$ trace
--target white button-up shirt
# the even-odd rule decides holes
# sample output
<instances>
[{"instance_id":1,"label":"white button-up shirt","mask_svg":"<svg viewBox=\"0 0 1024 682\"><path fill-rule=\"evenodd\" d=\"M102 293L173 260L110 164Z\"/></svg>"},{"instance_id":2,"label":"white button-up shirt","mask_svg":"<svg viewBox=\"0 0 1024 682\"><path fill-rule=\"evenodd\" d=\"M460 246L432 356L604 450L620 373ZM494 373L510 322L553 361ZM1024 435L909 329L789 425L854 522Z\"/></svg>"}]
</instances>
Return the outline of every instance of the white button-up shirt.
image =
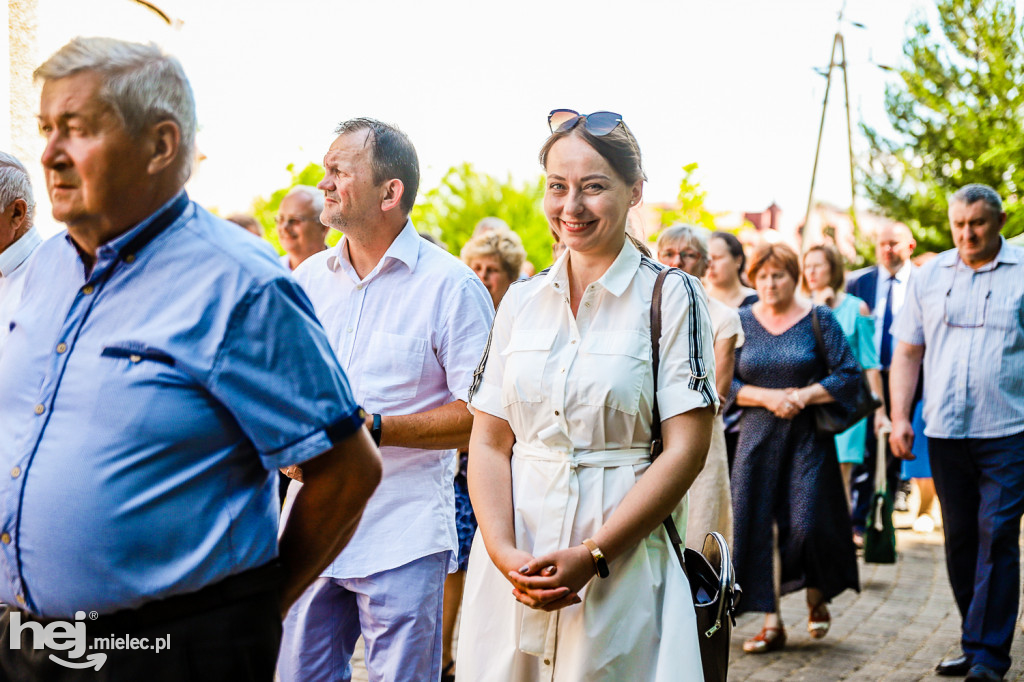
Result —
<instances>
[{"instance_id":1,"label":"white button-up shirt","mask_svg":"<svg viewBox=\"0 0 1024 682\"><path fill-rule=\"evenodd\" d=\"M10 326L15 307L20 301L26 267L30 257L42 242L42 238L35 227L31 227L25 234L0 253L0 352L10 331Z\"/></svg>"},{"instance_id":2,"label":"white button-up shirt","mask_svg":"<svg viewBox=\"0 0 1024 682\"><path fill-rule=\"evenodd\" d=\"M471 270L453 256L418 236L410 220L372 271L360 280L350 261L345 237L334 247L309 257L293 273L306 291L351 384L356 400L369 414L404 415L420 413L457 400L467 401L473 372L484 349L494 308L487 290ZM419 558L445 550L452 551L452 571L457 544L454 503L455 450L382 447L383 478L367 506L355 536L323 575L335 578L360 578L405 564Z\"/></svg>"},{"instance_id":3,"label":"white button-up shirt","mask_svg":"<svg viewBox=\"0 0 1024 682\"><path fill-rule=\"evenodd\" d=\"M1020 434L1024 429L1024 250L1003 240L1001 248L993 261L975 271L962 262L956 249L941 253L920 269L911 280L905 307L891 329L895 337L904 342L924 347L924 403L925 435L935 438L996 438Z\"/></svg>"},{"instance_id":4,"label":"white button-up shirt","mask_svg":"<svg viewBox=\"0 0 1024 682\"><path fill-rule=\"evenodd\" d=\"M877 277L876 294L873 308L875 332L874 337L876 351L880 354L881 350L882 331L884 319L885 304L889 288L893 286L892 306L893 324L890 328L890 335L898 314L902 308L905 300L909 280L916 267L908 258L894 276L883 266L877 266ZM892 347L894 349L896 343L894 339Z\"/></svg>"}]
</instances>

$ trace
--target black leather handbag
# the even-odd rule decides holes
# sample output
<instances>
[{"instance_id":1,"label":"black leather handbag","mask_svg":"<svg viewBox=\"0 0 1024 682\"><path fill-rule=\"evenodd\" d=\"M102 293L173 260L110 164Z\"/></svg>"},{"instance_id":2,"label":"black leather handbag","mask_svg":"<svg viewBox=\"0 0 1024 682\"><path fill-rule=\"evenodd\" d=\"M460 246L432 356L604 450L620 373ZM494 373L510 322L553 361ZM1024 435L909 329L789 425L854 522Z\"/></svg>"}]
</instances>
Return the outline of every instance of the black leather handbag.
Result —
<instances>
[{"instance_id":1,"label":"black leather handbag","mask_svg":"<svg viewBox=\"0 0 1024 682\"><path fill-rule=\"evenodd\" d=\"M662 522L678 561L690 585L694 603L704 679L708 682L724 682L727 678L731 632L735 621L735 612L742 591L736 583L730 550L724 537L717 532L707 533L701 553L684 547L671 515ZM671 269L667 268L661 271L656 280L651 306L652 365L654 377L654 389L651 456L654 460L662 451L660 411L657 402L657 388L660 362L661 298L664 281Z\"/></svg>"},{"instance_id":2,"label":"black leather handbag","mask_svg":"<svg viewBox=\"0 0 1024 682\"><path fill-rule=\"evenodd\" d=\"M814 412L816 431L823 435L834 435L844 432L862 419L874 412L882 403L873 393L867 382L864 371L860 369L855 407L852 412L835 403L814 404ZM826 377L835 371L829 363L819 319L816 310L816 306L812 306L812 324L816 342L816 351L827 368Z\"/></svg>"}]
</instances>

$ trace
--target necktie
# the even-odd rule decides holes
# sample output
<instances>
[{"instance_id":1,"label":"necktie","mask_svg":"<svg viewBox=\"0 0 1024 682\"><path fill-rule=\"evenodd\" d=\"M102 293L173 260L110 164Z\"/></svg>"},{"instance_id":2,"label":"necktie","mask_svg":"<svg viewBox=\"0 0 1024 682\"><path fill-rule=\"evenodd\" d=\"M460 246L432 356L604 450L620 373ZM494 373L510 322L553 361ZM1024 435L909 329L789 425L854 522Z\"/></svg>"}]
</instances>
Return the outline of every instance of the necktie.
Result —
<instances>
[{"instance_id":1,"label":"necktie","mask_svg":"<svg viewBox=\"0 0 1024 682\"><path fill-rule=\"evenodd\" d=\"M893 319L892 300L893 302L893 290L896 283L898 283L895 278L890 278L885 303L882 325L880 345L880 363L883 369L888 369L891 363L892 351L892 341L890 330Z\"/></svg>"}]
</instances>

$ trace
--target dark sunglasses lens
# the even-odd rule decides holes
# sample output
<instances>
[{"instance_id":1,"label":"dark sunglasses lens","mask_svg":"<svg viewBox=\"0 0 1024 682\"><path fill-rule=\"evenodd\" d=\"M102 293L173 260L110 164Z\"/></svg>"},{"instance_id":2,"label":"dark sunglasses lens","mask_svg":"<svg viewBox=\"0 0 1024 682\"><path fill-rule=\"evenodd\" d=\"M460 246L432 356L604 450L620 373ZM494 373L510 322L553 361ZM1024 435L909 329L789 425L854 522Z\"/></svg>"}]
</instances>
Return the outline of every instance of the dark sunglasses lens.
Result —
<instances>
[{"instance_id":1,"label":"dark sunglasses lens","mask_svg":"<svg viewBox=\"0 0 1024 682\"><path fill-rule=\"evenodd\" d=\"M595 135L600 136L606 135L616 128L621 120L621 116L612 112L602 111L590 114L586 120L586 127L588 131Z\"/></svg>"},{"instance_id":2,"label":"dark sunglasses lens","mask_svg":"<svg viewBox=\"0 0 1024 682\"><path fill-rule=\"evenodd\" d=\"M556 109L550 113L548 118L549 128L552 133L571 129L575 124L579 117L578 113L572 110L566 109Z\"/></svg>"}]
</instances>

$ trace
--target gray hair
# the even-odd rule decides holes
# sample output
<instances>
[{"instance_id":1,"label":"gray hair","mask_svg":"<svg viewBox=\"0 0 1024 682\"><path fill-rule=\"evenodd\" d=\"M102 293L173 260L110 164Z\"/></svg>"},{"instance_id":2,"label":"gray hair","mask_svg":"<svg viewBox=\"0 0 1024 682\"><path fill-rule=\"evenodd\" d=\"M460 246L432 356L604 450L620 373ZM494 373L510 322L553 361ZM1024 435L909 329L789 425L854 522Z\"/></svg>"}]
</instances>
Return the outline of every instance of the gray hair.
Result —
<instances>
[{"instance_id":1,"label":"gray hair","mask_svg":"<svg viewBox=\"0 0 1024 682\"><path fill-rule=\"evenodd\" d=\"M194 163L197 122L194 95L181 63L153 43L147 45L103 37L77 37L60 49L34 71L34 78L45 82L69 77L82 72L95 72L103 78L98 95L117 115L130 135L137 138L146 128L162 121L172 120L180 130L179 179L182 184L190 177Z\"/></svg>"},{"instance_id":2,"label":"gray hair","mask_svg":"<svg viewBox=\"0 0 1024 682\"><path fill-rule=\"evenodd\" d=\"M657 240L657 247L660 252L663 245L682 243L698 252L706 264L709 260L708 240L711 232L705 228L682 224L676 224L662 231Z\"/></svg>"},{"instance_id":3,"label":"gray hair","mask_svg":"<svg viewBox=\"0 0 1024 682\"><path fill-rule=\"evenodd\" d=\"M968 184L955 192L949 199L949 205L958 202L968 206L980 200L985 202L996 215L1003 213L1001 197L992 187L982 184Z\"/></svg>"},{"instance_id":4,"label":"gray hair","mask_svg":"<svg viewBox=\"0 0 1024 682\"><path fill-rule=\"evenodd\" d=\"M495 216L488 216L481 219L476 223L472 236L474 237L494 231L494 232L507 233L511 232L511 228L506 221Z\"/></svg>"},{"instance_id":5,"label":"gray hair","mask_svg":"<svg viewBox=\"0 0 1024 682\"><path fill-rule=\"evenodd\" d=\"M292 187L284 197L285 198L292 196L302 196L310 199L314 209L318 215L323 212L324 204L324 196L323 192L312 186L299 184Z\"/></svg>"},{"instance_id":6,"label":"gray hair","mask_svg":"<svg viewBox=\"0 0 1024 682\"><path fill-rule=\"evenodd\" d=\"M35 203L29 174L23 164L13 155L0 151L0 210L6 210L16 199L22 199L27 203L26 218L26 224L31 227L34 215Z\"/></svg>"}]
</instances>

